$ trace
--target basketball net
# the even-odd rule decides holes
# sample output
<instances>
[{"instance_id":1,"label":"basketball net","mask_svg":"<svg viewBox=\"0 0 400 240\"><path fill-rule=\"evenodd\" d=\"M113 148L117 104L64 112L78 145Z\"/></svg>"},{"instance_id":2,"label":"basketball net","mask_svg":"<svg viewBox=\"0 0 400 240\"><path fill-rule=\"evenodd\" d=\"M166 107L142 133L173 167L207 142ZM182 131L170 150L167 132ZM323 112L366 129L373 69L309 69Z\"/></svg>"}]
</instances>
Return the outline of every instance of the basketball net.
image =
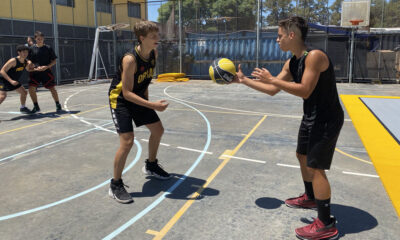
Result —
<instances>
[{"instance_id":1,"label":"basketball net","mask_svg":"<svg viewBox=\"0 0 400 240\"><path fill-rule=\"evenodd\" d=\"M115 23L117 24L112 24L104 26L100 26L96 28L95 38L94 43L92 55L90 68L89 73L88 81L95 80L99 79L97 78L98 70L103 70L105 73L107 80L108 76L104 62L100 52L98 43L99 39L99 36L100 32L110 32L119 30L125 28L129 27L130 25L126 23ZM99 57L101 62L102 66L100 69L99 65ZM92 80L93 74L93 69L95 73L95 78L93 79Z\"/></svg>"}]
</instances>

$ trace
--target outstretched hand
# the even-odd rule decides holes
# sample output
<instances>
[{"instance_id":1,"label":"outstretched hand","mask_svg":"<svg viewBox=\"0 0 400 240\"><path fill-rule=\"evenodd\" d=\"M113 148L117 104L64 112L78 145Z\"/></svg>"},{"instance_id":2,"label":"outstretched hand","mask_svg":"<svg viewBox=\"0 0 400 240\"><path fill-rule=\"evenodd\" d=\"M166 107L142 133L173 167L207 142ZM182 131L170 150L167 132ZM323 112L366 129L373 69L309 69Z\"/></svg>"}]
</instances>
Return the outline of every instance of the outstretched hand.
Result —
<instances>
[{"instance_id":1,"label":"outstretched hand","mask_svg":"<svg viewBox=\"0 0 400 240\"><path fill-rule=\"evenodd\" d=\"M255 68L251 75L257 79L263 82L267 83L271 83L272 81L273 76L272 75L268 70L264 68L260 69L261 68Z\"/></svg>"},{"instance_id":2,"label":"outstretched hand","mask_svg":"<svg viewBox=\"0 0 400 240\"><path fill-rule=\"evenodd\" d=\"M241 66L239 63L238 67L238 71L234 77L234 78L232 82L233 83L242 83L242 82L245 77L245 76L242 71Z\"/></svg>"}]
</instances>

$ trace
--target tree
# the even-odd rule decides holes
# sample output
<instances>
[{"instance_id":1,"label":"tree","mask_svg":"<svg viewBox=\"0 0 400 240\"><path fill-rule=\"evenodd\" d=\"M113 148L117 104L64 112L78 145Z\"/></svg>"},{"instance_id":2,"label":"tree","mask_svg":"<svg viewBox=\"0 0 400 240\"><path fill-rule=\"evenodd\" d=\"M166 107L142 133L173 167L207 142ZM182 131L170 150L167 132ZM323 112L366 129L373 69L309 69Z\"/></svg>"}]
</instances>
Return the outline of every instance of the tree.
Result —
<instances>
[{"instance_id":1,"label":"tree","mask_svg":"<svg viewBox=\"0 0 400 240\"><path fill-rule=\"evenodd\" d=\"M384 15L384 27L400 27L400 14L399 16L400 10L400 0L391 0L387 5L385 8Z\"/></svg>"},{"instance_id":2,"label":"tree","mask_svg":"<svg viewBox=\"0 0 400 240\"><path fill-rule=\"evenodd\" d=\"M200 31L198 30L207 31L235 31L245 29L255 30L256 20L257 0L182 0L182 24L188 31ZM159 11L158 22L165 23L174 9L176 24L178 20L178 1L168 1L159 8L158 13Z\"/></svg>"},{"instance_id":3,"label":"tree","mask_svg":"<svg viewBox=\"0 0 400 240\"><path fill-rule=\"evenodd\" d=\"M342 4L341 6L342 0L336 0L329 8L330 18L329 23L330 25L334 25L339 26L341 23L341 10Z\"/></svg>"},{"instance_id":4,"label":"tree","mask_svg":"<svg viewBox=\"0 0 400 240\"><path fill-rule=\"evenodd\" d=\"M329 0L318 0L314 2L313 7L314 11L311 13L310 14L310 20L311 22L320 24L324 25L328 25L329 23L329 9L328 4Z\"/></svg>"},{"instance_id":5,"label":"tree","mask_svg":"<svg viewBox=\"0 0 400 240\"><path fill-rule=\"evenodd\" d=\"M264 3L265 12L267 16L265 20L267 25L276 26L278 25L279 20L285 19L289 17L294 14L293 13L294 7L291 0L269 0Z\"/></svg>"}]
</instances>

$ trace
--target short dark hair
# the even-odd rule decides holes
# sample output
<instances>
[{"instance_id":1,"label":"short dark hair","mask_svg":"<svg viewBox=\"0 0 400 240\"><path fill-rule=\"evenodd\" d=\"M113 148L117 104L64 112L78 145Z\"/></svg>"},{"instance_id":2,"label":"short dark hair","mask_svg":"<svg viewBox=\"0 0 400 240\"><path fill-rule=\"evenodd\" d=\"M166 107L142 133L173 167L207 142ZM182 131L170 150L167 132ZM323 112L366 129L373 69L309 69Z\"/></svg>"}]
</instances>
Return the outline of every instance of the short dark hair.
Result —
<instances>
[{"instance_id":1,"label":"short dark hair","mask_svg":"<svg viewBox=\"0 0 400 240\"><path fill-rule=\"evenodd\" d=\"M17 52L21 52L27 50L25 51L29 51L29 47L28 47L25 45L18 45L16 49Z\"/></svg>"},{"instance_id":2,"label":"short dark hair","mask_svg":"<svg viewBox=\"0 0 400 240\"><path fill-rule=\"evenodd\" d=\"M147 36L148 33L153 31L158 32L159 30L158 26L153 22L149 21L139 21L141 22L137 22L134 26L134 32L137 38L139 43L141 43L140 38L140 36Z\"/></svg>"},{"instance_id":3,"label":"short dark hair","mask_svg":"<svg viewBox=\"0 0 400 240\"><path fill-rule=\"evenodd\" d=\"M290 18L279 21L278 26L283 28L288 32L293 27L297 27L300 31L302 40L305 41L308 31L308 25L305 19L301 17L295 16L290 17Z\"/></svg>"},{"instance_id":4,"label":"short dark hair","mask_svg":"<svg viewBox=\"0 0 400 240\"><path fill-rule=\"evenodd\" d=\"M44 37L44 34L42 32L38 31L36 31L34 35L34 38L38 37L41 36L39 37Z\"/></svg>"}]
</instances>

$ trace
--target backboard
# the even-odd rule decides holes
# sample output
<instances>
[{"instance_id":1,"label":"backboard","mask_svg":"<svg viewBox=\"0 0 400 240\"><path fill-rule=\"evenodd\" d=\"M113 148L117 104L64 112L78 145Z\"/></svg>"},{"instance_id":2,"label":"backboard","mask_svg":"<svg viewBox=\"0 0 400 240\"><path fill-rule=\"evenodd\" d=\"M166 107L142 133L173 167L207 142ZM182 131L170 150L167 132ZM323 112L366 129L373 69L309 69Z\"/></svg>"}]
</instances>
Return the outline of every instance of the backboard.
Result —
<instances>
[{"instance_id":1,"label":"backboard","mask_svg":"<svg viewBox=\"0 0 400 240\"><path fill-rule=\"evenodd\" d=\"M353 27L357 26L362 27L368 27L370 22L370 4L371 4L370 0L358 0L354 1L343 1L342 3L341 22L341 26L344 27ZM354 23L359 23L355 26Z\"/></svg>"}]
</instances>

